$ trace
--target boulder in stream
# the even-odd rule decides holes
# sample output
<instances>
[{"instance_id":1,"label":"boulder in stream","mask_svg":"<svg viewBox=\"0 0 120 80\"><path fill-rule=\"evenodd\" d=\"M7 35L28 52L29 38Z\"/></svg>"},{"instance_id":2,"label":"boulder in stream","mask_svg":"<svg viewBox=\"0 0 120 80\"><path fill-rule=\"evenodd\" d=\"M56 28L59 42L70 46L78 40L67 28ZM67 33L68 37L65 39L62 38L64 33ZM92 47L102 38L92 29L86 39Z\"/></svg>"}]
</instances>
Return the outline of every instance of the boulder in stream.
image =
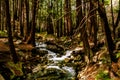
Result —
<instances>
[{"instance_id":1,"label":"boulder in stream","mask_svg":"<svg viewBox=\"0 0 120 80\"><path fill-rule=\"evenodd\" d=\"M41 50L37 48L33 48L32 51L32 56L37 56L37 55L41 56L41 57L46 55L47 53L48 55L48 51L44 50Z\"/></svg>"},{"instance_id":2,"label":"boulder in stream","mask_svg":"<svg viewBox=\"0 0 120 80\"><path fill-rule=\"evenodd\" d=\"M47 49L52 51L56 53L63 53L64 49L64 47L63 46L58 44L53 41L47 41L45 42L47 45L46 49L47 47Z\"/></svg>"}]
</instances>

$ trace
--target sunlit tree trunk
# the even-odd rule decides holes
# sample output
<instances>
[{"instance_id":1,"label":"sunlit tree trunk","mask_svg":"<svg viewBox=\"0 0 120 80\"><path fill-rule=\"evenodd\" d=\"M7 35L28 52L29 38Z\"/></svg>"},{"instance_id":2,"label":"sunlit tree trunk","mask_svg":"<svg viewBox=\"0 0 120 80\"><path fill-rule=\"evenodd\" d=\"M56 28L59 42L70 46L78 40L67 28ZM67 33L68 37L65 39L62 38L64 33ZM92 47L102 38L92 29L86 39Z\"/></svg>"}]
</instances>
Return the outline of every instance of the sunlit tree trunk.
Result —
<instances>
[{"instance_id":1,"label":"sunlit tree trunk","mask_svg":"<svg viewBox=\"0 0 120 80\"><path fill-rule=\"evenodd\" d=\"M115 22L115 26L113 30L113 31L116 31L116 27L117 28L120 21L120 0L119 1L119 9L116 21ZM120 32L118 30L118 32L117 35L118 33L117 37L120 38ZM114 33L115 33L116 32L114 32Z\"/></svg>"},{"instance_id":2,"label":"sunlit tree trunk","mask_svg":"<svg viewBox=\"0 0 120 80\"><path fill-rule=\"evenodd\" d=\"M9 0L5 0L6 12L6 16L7 20L6 18L7 23L5 24L7 24L8 32L8 39L9 43L10 51L11 52L14 63L16 63L20 60L18 60L18 56L17 56L13 42L13 40L11 28L11 23L10 22L11 20L9 6Z\"/></svg>"}]
</instances>

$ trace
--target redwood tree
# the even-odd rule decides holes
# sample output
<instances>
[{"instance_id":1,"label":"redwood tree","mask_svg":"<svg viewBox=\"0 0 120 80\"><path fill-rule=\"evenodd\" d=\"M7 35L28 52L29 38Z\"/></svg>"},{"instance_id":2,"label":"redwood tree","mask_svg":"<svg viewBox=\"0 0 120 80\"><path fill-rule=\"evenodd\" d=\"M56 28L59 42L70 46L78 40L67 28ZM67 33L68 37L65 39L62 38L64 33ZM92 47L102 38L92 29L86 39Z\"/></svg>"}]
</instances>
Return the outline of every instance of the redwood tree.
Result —
<instances>
[{"instance_id":1,"label":"redwood tree","mask_svg":"<svg viewBox=\"0 0 120 80\"><path fill-rule=\"evenodd\" d=\"M32 16L32 25L30 33L30 35L27 40L27 43L32 44L34 47L35 45L35 35L36 23L36 18L37 6L38 0L33 0L33 9L32 13L33 11Z\"/></svg>"},{"instance_id":2,"label":"redwood tree","mask_svg":"<svg viewBox=\"0 0 120 80\"><path fill-rule=\"evenodd\" d=\"M6 12L6 16L7 20L6 18L7 23L5 24L7 24L8 38L9 43L10 51L11 52L14 63L17 63L19 60L17 55L15 49L13 42L12 32L11 29L11 25L10 21L11 21L10 13L9 10L10 12L9 7L9 0L5 0Z\"/></svg>"},{"instance_id":3,"label":"redwood tree","mask_svg":"<svg viewBox=\"0 0 120 80\"><path fill-rule=\"evenodd\" d=\"M102 21L102 22L104 26L103 26L105 33L106 37L106 41L108 49L110 55L111 61L116 62L116 58L114 53L113 55L113 51L115 48L115 46L113 42L111 34L111 30L110 30L107 17L105 9L104 3L100 3L98 0L98 12Z\"/></svg>"},{"instance_id":4,"label":"redwood tree","mask_svg":"<svg viewBox=\"0 0 120 80\"><path fill-rule=\"evenodd\" d=\"M1 15L2 17L1 12L1 0L0 1L0 30L2 30L1 21Z\"/></svg>"},{"instance_id":5,"label":"redwood tree","mask_svg":"<svg viewBox=\"0 0 120 80\"><path fill-rule=\"evenodd\" d=\"M66 35L70 36L72 33L72 25L71 12L71 0L65 0L65 5L64 9L65 11L65 15L64 20L65 18L64 22L65 26L64 24L65 29L64 27L65 32L65 36Z\"/></svg>"}]
</instances>

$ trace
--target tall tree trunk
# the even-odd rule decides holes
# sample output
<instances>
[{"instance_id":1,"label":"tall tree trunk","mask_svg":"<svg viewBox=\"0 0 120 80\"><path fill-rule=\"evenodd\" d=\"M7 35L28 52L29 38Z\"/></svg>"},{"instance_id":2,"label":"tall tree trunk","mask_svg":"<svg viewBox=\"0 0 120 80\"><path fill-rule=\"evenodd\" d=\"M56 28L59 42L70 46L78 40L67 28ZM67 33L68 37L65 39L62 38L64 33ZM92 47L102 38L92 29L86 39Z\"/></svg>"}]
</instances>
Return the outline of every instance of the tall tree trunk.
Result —
<instances>
[{"instance_id":1,"label":"tall tree trunk","mask_svg":"<svg viewBox=\"0 0 120 80\"><path fill-rule=\"evenodd\" d=\"M0 1L0 30L2 30L1 21L1 15L2 17L1 12L1 0Z\"/></svg>"},{"instance_id":2,"label":"tall tree trunk","mask_svg":"<svg viewBox=\"0 0 120 80\"><path fill-rule=\"evenodd\" d=\"M1 19L1 30L3 31L4 29L4 14L3 16L4 10L3 9L4 1L1 0L1 18L2 20L3 19L2 21Z\"/></svg>"},{"instance_id":3,"label":"tall tree trunk","mask_svg":"<svg viewBox=\"0 0 120 80\"><path fill-rule=\"evenodd\" d=\"M63 34L63 29L62 25L63 21L61 17L60 22L60 38ZM60 10L60 16L62 16L62 0L61 0L60 5L61 9Z\"/></svg>"},{"instance_id":4,"label":"tall tree trunk","mask_svg":"<svg viewBox=\"0 0 120 80\"><path fill-rule=\"evenodd\" d=\"M89 14L90 18L90 22L91 20L90 26L91 30L88 32L92 33L89 35L92 36L92 37L94 44L95 49L97 45L97 33L98 29L97 22L97 17L96 10L94 10L95 8L95 6L93 5L91 0L90 1L90 16Z\"/></svg>"},{"instance_id":5,"label":"tall tree trunk","mask_svg":"<svg viewBox=\"0 0 120 80\"><path fill-rule=\"evenodd\" d=\"M19 17L20 29L20 36L24 36L23 25L22 20L23 16L22 13L23 11L22 10L23 6L22 8L23 4L23 0L20 0L19 9Z\"/></svg>"},{"instance_id":6,"label":"tall tree trunk","mask_svg":"<svg viewBox=\"0 0 120 80\"><path fill-rule=\"evenodd\" d=\"M90 46L88 41L88 35L86 30L86 27L87 27L87 23L85 22L88 18L87 18L88 16L86 17L87 14L87 7L86 6L87 6L86 0L84 0L82 6L83 6L82 16L83 15L82 20L83 21L82 23L81 26L83 26L82 31L81 31L81 38L83 42L84 50L85 51L85 60L89 66L90 61L91 61L91 57L92 57L91 50L90 50ZM86 19L83 18L86 17ZM81 3L82 3L82 2ZM82 8L82 7L81 7ZM82 10L82 9L81 9ZM81 22L81 21L80 21Z\"/></svg>"},{"instance_id":7,"label":"tall tree trunk","mask_svg":"<svg viewBox=\"0 0 120 80\"><path fill-rule=\"evenodd\" d=\"M18 60L18 56L17 56L13 42L12 32L11 29L11 25L10 21L11 21L10 13L9 10L10 12L9 7L9 0L5 0L6 10L6 16L7 20L6 18L7 22L8 34L8 39L9 43L10 51L12 55L14 63L16 63L20 60Z\"/></svg>"},{"instance_id":8,"label":"tall tree trunk","mask_svg":"<svg viewBox=\"0 0 120 80\"><path fill-rule=\"evenodd\" d=\"M114 44L111 36L111 32L109 27L108 20L106 14L105 8L104 5L99 2L98 3L98 10L100 17L102 20L104 27L103 26L105 33L106 37L106 41L108 49L110 55L111 61L116 62L116 58L114 53L113 55L113 50L115 49L115 45Z\"/></svg>"},{"instance_id":9,"label":"tall tree trunk","mask_svg":"<svg viewBox=\"0 0 120 80\"><path fill-rule=\"evenodd\" d=\"M16 29L16 23L15 22L17 19L18 14L17 13L18 5L18 1L17 0L13 0L13 25L12 32L14 33Z\"/></svg>"},{"instance_id":10,"label":"tall tree trunk","mask_svg":"<svg viewBox=\"0 0 120 80\"><path fill-rule=\"evenodd\" d=\"M53 17L51 15L53 14L49 14L47 18L47 34L53 34L54 33L52 21L51 17Z\"/></svg>"},{"instance_id":11,"label":"tall tree trunk","mask_svg":"<svg viewBox=\"0 0 120 80\"><path fill-rule=\"evenodd\" d=\"M116 31L116 29L120 21L120 0L119 1L119 9L117 17L115 24L114 30L112 31ZM120 34L119 32L117 37L120 38Z\"/></svg>"},{"instance_id":12,"label":"tall tree trunk","mask_svg":"<svg viewBox=\"0 0 120 80\"><path fill-rule=\"evenodd\" d=\"M14 35L15 27L15 3L16 5L15 0L13 0L13 23L12 27L13 25L12 30L12 31Z\"/></svg>"},{"instance_id":13,"label":"tall tree trunk","mask_svg":"<svg viewBox=\"0 0 120 80\"><path fill-rule=\"evenodd\" d=\"M27 43L29 43L33 45L34 47L35 45L35 35L36 23L36 16L37 10L36 12L38 0L33 0L33 9L32 13L33 11L32 18L32 25L30 35L27 40Z\"/></svg>"},{"instance_id":14,"label":"tall tree trunk","mask_svg":"<svg viewBox=\"0 0 120 80\"><path fill-rule=\"evenodd\" d=\"M66 13L65 18L65 22L64 20L66 29L67 36L73 35L72 34L72 25L71 12L71 0L65 0L65 9L64 7L65 11L65 15Z\"/></svg>"},{"instance_id":15,"label":"tall tree trunk","mask_svg":"<svg viewBox=\"0 0 120 80\"><path fill-rule=\"evenodd\" d=\"M114 20L113 7L112 3L114 3L112 1L114 0L111 0L111 13L112 21L113 33L113 37L115 40L115 27Z\"/></svg>"},{"instance_id":16,"label":"tall tree trunk","mask_svg":"<svg viewBox=\"0 0 120 80\"><path fill-rule=\"evenodd\" d=\"M59 26L60 21L58 19L57 22L56 26L57 30L57 37L60 37L60 24ZM59 9L58 0L57 3L57 13L59 16ZM57 15L56 18L58 17Z\"/></svg>"},{"instance_id":17,"label":"tall tree trunk","mask_svg":"<svg viewBox=\"0 0 120 80\"><path fill-rule=\"evenodd\" d=\"M82 7L81 9L82 5L82 1L80 0L76 0L76 29L78 27L80 22L82 19L82 14L81 16L82 12Z\"/></svg>"},{"instance_id":18,"label":"tall tree trunk","mask_svg":"<svg viewBox=\"0 0 120 80\"><path fill-rule=\"evenodd\" d=\"M6 2L2 1L2 20L3 18L2 23L2 31L5 30L7 30L6 23L6 19L5 15L6 17L5 7L5 3Z\"/></svg>"},{"instance_id":19,"label":"tall tree trunk","mask_svg":"<svg viewBox=\"0 0 120 80\"><path fill-rule=\"evenodd\" d=\"M26 20L25 33L25 40L28 38L30 31L31 30L29 26L29 0L25 0L26 13Z\"/></svg>"},{"instance_id":20,"label":"tall tree trunk","mask_svg":"<svg viewBox=\"0 0 120 80\"><path fill-rule=\"evenodd\" d=\"M83 15L83 11L82 7L79 7L79 10L77 10L77 15L78 17L76 17L80 19L76 20L77 24L79 20L79 24L76 25L78 25L76 29L77 32L75 33L79 32L81 36L80 35L80 40L82 40L85 53L84 59L85 57L85 61L88 65L90 63L91 57L92 56L89 44L88 39L88 35L86 29L86 21L87 17L85 17L86 15L86 7L84 7L85 9L84 8L84 13ZM87 4L82 4L82 2L84 1L80 0L79 5L80 6L86 5ZM78 4L77 1L76 4ZM79 13L79 16L78 15Z\"/></svg>"},{"instance_id":21,"label":"tall tree trunk","mask_svg":"<svg viewBox=\"0 0 120 80\"><path fill-rule=\"evenodd\" d=\"M53 24L52 21L53 13L51 12L53 7L53 4L51 0L50 0L48 4L48 10L47 23L47 33L50 34L54 34Z\"/></svg>"}]
</instances>

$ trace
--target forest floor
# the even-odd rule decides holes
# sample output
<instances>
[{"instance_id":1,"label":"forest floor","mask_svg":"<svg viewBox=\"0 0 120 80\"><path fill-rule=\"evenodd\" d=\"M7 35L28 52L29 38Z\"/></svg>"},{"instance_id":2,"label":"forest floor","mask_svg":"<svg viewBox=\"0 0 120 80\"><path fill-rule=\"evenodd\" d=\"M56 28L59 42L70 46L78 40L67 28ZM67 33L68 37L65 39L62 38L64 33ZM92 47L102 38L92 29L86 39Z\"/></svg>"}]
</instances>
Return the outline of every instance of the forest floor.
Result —
<instances>
[{"instance_id":1,"label":"forest floor","mask_svg":"<svg viewBox=\"0 0 120 80\"><path fill-rule=\"evenodd\" d=\"M107 48L103 45L99 47L97 51L94 52L95 55L93 57L93 62L88 65L82 66L84 67L78 66L79 67L82 69L79 69L77 77L78 77L78 80L119 80L120 78L120 59L118 56L118 62L114 63L110 61L108 51L107 53ZM84 44L80 43L79 38L73 39L67 38L69 37L56 38L55 37L50 35L45 37L44 35L40 35L37 37L37 41L43 41L47 43L47 44L51 44L53 46L57 46L55 47L50 48L54 50L55 50L59 48L65 51L66 50L72 49L76 47L80 47L80 48L84 46L82 45ZM11 59L8 43L7 38L0 38L0 62L1 64L6 63L12 61L12 57ZM27 50L28 51L31 51L35 48L32 45L24 44L20 41L22 40L14 40L15 48L16 46L16 51L23 50L25 54L22 54L22 55L17 52L19 55L20 56L25 56L22 58L20 58L21 62L24 62L24 60L26 64L27 60L31 60L32 62L32 60L37 61L33 59L39 59L35 57L34 58L28 59L29 55L29 53L26 54ZM24 74L23 73L22 70L18 70L20 69L19 67L17 70L13 71L14 75L20 76ZM13 69L11 67L15 66L13 67L15 68L16 66L15 65L8 67L10 65L6 64L7 68ZM0 80L4 80L1 75L0 76ZM115 51L119 53L119 50ZM92 42L90 45L93 46ZM20 65L16 67L18 67L22 66L19 64ZM60 52L59 50L58 52ZM2 75L2 72L1 73Z\"/></svg>"}]
</instances>

